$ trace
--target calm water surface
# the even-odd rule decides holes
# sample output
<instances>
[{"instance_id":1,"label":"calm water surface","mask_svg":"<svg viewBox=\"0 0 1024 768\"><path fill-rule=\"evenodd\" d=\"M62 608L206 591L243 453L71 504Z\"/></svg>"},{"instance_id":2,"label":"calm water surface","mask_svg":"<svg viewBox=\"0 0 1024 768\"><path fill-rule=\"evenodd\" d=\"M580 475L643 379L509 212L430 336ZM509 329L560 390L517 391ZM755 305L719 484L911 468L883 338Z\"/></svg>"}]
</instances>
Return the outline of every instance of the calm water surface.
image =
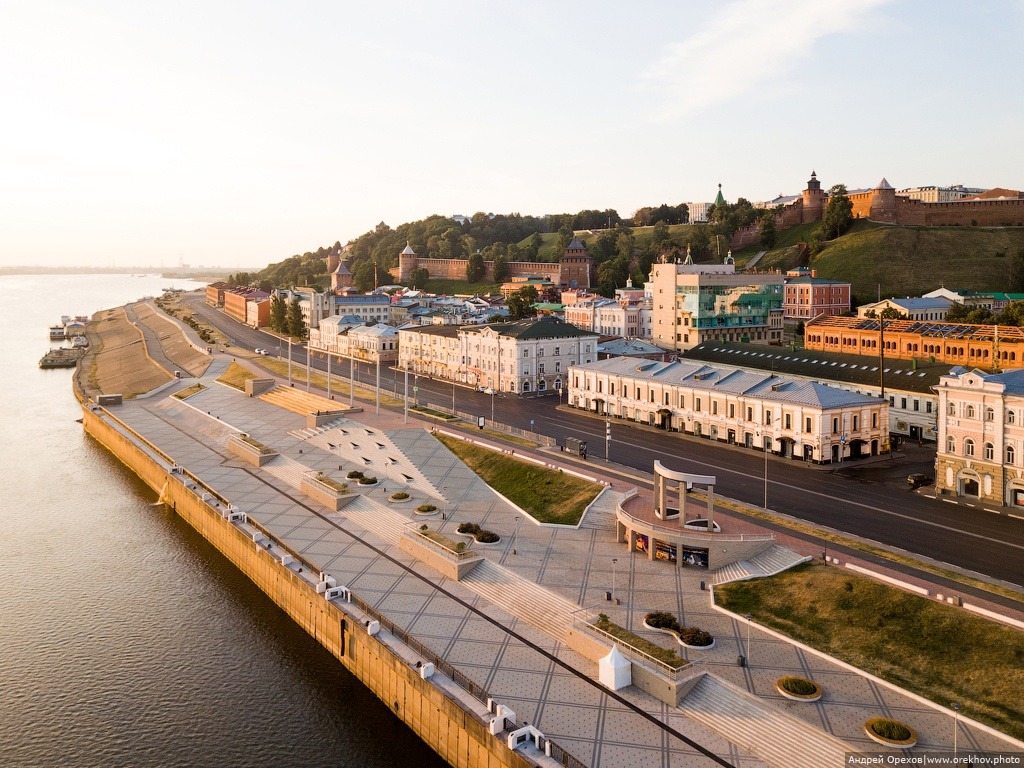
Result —
<instances>
[{"instance_id":1,"label":"calm water surface","mask_svg":"<svg viewBox=\"0 0 1024 768\"><path fill-rule=\"evenodd\" d=\"M445 765L345 669L292 622L185 523L155 504L155 495L82 431L70 384L71 370L39 370L36 362L50 346L46 329L64 314L86 314L159 292L165 286L189 287L189 282L153 277L72 275L64 276L0 276L0 292L6 304L0 323L0 402L4 408L0 446L0 744L0 766L331 766L381 768Z\"/></svg>"}]
</instances>

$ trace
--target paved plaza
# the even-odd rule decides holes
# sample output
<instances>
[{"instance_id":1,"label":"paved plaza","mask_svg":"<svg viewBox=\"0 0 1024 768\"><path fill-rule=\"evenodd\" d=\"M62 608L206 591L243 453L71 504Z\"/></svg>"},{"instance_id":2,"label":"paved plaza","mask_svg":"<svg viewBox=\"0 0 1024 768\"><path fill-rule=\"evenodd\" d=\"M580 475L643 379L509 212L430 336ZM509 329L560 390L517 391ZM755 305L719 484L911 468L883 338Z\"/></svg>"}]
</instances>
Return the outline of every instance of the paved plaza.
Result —
<instances>
[{"instance_id":1,"label":"paved plaza","mask_svg":"<svg viewBox=\"0 0 1024 768\"><path fill-rule=\"evenodd\" d=\"M708 571L651 560L614 542L614 509L628 485L618 476L598 477L611 483L577 528L539 526L488 488L430 433L437 425L386 411L351 414L319 429L307 429L304 416L215 382L231 361L218 356L200 381L208 388L182 402L169 395L196 382L186 379L154 395L125 402L114 414L274 534L392 620L586 764L602 768L648 766L715 766L679 736L688 737L734 766L843 766L845 751L880 751L862 730L865 719L883 714L912 724L921 736L917 751L952 751L953 725L951 714L713 608L701 581L711 581ZM683 625L698 625L717 638L713 650L689 653L690 660L701 660L709 673L677 708L665 705L632 686L613 695L597 682L597 665L565 647L564 638L581 609L606 613L614 621L668 648L666 636L644 629L643 615L656 609L675 613ZM501 535L498 544L471 546L486 561L460 582L448 580L397 547L404 530L424 523L458 540L457 525L470 521ZM337 513L318 506L298 490L303 475L322 472L339 480L357 466L381 481ZM997 752L1021 751L1023 746L961 720L957 743L961 750ZM241 431L279 452L281 458L257 469L231 456L227 438ZM825 687L825 697L816 704L790 702L776 692L774 682L786 673L810 677ZM414 509L427 501L439 507L438 514L424 520ZM559 453L515 449L558 464ZM413 497L407 504L391 503L390 494L403 489ZM605 600L613 584L618 603Z\"/></svg>"}]
</instances>

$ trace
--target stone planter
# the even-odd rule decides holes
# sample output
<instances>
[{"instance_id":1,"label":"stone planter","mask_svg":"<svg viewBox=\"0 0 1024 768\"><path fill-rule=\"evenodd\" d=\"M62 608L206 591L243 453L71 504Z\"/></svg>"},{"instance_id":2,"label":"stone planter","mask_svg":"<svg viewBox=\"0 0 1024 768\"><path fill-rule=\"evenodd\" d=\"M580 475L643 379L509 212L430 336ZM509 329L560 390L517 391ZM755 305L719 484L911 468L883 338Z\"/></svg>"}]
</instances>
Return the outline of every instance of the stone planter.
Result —
<instances>
[{"instance_id":1,"label":"stone planter","mask_svg":"<svg viewBox=\"0 0 1024 768\"><path fill-rule=\"evenodd\" d=\"M378 481L373 483L362 483L358 481L354 481L353 484L357 489L367 489L375 487L380 484L379 478Z\"/></svg>"},{"instance_id":2,"label":"stone planter","mask_svg":"<svg viewBox=\"0 0 1024 768\"><path fill-rule=\"evenodd\" d=\"M905 723L898 721L891 721L897 723L908 731L910 735L907 739L900 740L890 739L880 735L873 730L872 724L879 721L889 720L889 718L872 718L864 723L864 731L869 738L879 744L904 749L909 749L917 745L918 739L918 734L914 729Z\"/></svg>"},{"instance_id":3,"label":"stone planter","mask_svg":"<svg viewBox=\"0 0 1024 768\"><path fill-rule=\"evenodd\" d=\"M809 703L817 702L822 698L823 690L816 682L802 678L799 679L811 684L815 689L812 693L806 694L799 694L788 691L782 686L782 682L787 678L784 677L777 680L775 684L777 692L785 698L795 701L799 701ZM792 678L797 676L788 676Z\"/></svg>"},{"instance_id":4,"label":"stone planter","mask_svg":"<svg viewBox=\"0 0 1024 768\"><path fill-rule=\"evenodd\" d=\"M389 497L388 502L394 504L410 503L413 500L411 496L407 497L408 498L397 499Z\"/></svg>"},{"instance_id":5,"label":"stone planter","mask_svg":"<svg viewBox=\"0 0 1024 768\"><path fill-rule=\"evenodd\" d=\"M667 634L673 637L679 645L691 650L709 650L715 647L716 640L713 638L710 644L702 646L692 645L683 642L678 633L670 629L655 627L647 623L646 618L642 624L650 630Z\"/></svg>"}]
</instances>

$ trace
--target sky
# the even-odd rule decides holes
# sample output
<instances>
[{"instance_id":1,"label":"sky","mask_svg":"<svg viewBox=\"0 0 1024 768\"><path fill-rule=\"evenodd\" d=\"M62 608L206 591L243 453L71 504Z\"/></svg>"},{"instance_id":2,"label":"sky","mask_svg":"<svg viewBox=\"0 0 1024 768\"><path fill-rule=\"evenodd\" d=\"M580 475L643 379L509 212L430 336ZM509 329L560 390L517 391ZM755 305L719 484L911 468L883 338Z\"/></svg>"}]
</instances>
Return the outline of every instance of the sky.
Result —
<instances>
[{"instance_id":1,"label":"sky","mask_svg":"<svg viewBox=\"0 0 1024 768\"><path fill-rule=\"evenodd\" d=\"M518 213L534 215L611 208L628 217L640 206L712 200L721 182L726 199L762 200L801 191L813 169L824 186L870 187L884 176L897 188L929 184L1024 188L1024 68L1020 63L1024 0L966 3L949 0L780 0L591 2L267 2L107 0L3 0L0 11L0 266L210 266L259 268L297 253L357 237L383 221L393 226L433 214Z\"/></svg>"}]
</instances>

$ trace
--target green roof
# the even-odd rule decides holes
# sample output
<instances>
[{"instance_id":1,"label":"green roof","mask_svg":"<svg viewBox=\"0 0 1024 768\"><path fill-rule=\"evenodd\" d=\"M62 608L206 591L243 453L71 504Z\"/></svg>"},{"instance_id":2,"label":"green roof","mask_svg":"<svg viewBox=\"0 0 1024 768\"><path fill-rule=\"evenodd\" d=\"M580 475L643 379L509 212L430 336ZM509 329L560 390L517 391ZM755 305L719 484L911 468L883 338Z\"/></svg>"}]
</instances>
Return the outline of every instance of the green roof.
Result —
<instances>
[{"instance_id":1,"label":"green roof","mask_svg":"<svg viewBox=\"0 0 1024 768\"><path fill-rule=\"evenodd\" d=\"M468 332L479 332L486 328L490 328L500 335L513 338L525 339L538 338L565 338L598 335L591 332L583 331L571 323L567 323L558 318L548 316L537 318L533 318L510 322L487 324L462 328Z\"/></svg>"}]
</instances>

